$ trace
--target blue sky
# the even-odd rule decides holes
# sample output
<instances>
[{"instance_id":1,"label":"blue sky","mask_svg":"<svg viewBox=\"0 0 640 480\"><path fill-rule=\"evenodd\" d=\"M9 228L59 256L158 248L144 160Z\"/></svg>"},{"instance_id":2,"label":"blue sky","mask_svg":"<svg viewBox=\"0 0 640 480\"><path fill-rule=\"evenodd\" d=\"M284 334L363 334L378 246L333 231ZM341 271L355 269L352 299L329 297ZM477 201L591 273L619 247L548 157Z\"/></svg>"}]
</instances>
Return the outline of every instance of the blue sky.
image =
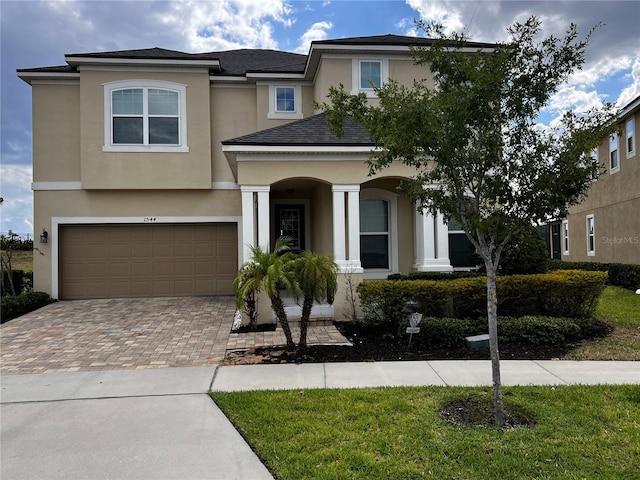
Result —
<instances>
[{"instance_id":1,"label":"blue sky","mask_svg":"<svg viewBox=\"0 0 640 480\"><path fill-rule=\"evenodd\" d=\"M16 77L16 69L64 64L64 54L111 50L160 47L188 52L203 52L241 48L267 48L307 53L311 41L333 38L386 34L415 35L414 19L438 20L450 31L466 31L472 40L493 42L507 40L507 27L534 14L543 21L543 33L561 35L573 21L583 34L602 21L592 39L585 66L551 102L540 121L549 125L567 109L583 111L604 101L616 102L622 107L640 94L640 0L613 1L459 0L430 1L424 0L224 0L142 1L120 0L14 1L0 0L1 118L0 141L0 193L4 200L0 209L0 232L33 233L32 214L31 89Z\"/></svg>"}]
</instances>

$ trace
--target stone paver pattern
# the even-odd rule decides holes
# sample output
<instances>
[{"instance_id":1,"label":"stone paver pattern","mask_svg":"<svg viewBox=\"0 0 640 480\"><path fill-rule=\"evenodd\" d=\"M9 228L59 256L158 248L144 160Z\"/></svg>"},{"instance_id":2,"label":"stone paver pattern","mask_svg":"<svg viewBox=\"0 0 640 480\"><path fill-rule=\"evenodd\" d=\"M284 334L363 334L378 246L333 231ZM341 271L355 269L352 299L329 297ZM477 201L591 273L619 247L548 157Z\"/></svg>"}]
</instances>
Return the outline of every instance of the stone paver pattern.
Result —
<instances>
[{"instance_id":1,"label":"stone paver pattern","mask_svg":"<svg viewBox=\"0 0 640 480\"><path fill-rule=\"evenodd\" d=\"M215 365L224 358L236 307L234 298L230 296L214 297L190 297L78 300L57 302L6 323L0 326L0 357L2 374L25 374L72 371L82 371L204 366Z\"/></svg>"},{"instance_id":2,"label":"stone paver pattern","mask_svg":"<svg viewBox=\"0 0 640 480\"><path fill-rule=\"evenodd\" d=\"M286 345L286 338L282 329L279 326L275 331L255 332L237 333L231 332L227 345L227 352L249 350L262 347L277 347ZM308 328L307 337L307 345L340 345L351 346L352 344L340 332L333 324L329 325L326 324L322 325L313 325ZM295 343L299 342L300 332L299 327L292 327L292 337Z\"/></svg>"}]
</instances>

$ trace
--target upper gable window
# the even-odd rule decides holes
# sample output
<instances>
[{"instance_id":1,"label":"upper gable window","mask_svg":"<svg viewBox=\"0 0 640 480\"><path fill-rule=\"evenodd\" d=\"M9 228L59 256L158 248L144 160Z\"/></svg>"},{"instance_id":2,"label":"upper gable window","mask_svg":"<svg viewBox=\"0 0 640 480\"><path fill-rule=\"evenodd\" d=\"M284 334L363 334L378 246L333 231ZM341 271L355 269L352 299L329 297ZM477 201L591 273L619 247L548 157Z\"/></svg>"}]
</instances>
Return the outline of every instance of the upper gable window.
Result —
<instances>
[{"instance_id":1,"label":"upper gable window","mask_svg":"<svg viewBox=\"0 0 640 480\"><path fill-rule=\"evenodd\" d=\"M367 58L353 59L352 72L352 93L366 92L367 96L376 96L374 89L382 86L388 79L388 60L384 59Z\"/></svg>"},{"instance_id":2,"label":"upper gable window","mask_svg":"<svg viewBox=\"0 0 640 480\"><path fill-rule=\"evenodd\" d=\"M105 140L104 151L136 152L142 151L155 152L188 152L186 141L186 85L160 81L140 80L138 81L122 81L105 84Z\"/></svg>"},{"instance_id":3,"label":"upper gable window","mask_svg":"<svg viewBox=\"0 0 640 480\"><path fill-rule=\"evenodd\" d=\"M268 119L299 119L303 118L301 103L301 87L298 85L269 85L269 106Z\"/></svg>"},{"instance_id":4,"label":"upper gable window","mask_svg":"<svg viewBox=\"0 0 640 480\"><path fill-rule=\"evenodd\" d=\"M634 119L632 118L626 121L626 127L627 151L627 157L631 157L631 156L635 155L635 146L634 123Z\"/></svg>"}]
</instances>

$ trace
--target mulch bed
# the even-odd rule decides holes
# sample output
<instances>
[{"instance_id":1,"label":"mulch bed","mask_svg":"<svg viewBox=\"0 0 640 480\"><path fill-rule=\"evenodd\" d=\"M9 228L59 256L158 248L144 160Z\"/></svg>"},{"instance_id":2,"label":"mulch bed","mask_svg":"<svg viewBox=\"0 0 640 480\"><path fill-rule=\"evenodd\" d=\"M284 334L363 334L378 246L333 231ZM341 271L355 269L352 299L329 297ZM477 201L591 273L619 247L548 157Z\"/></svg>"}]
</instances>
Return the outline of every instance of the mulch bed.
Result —
<instances>
[{"instance_id":1,"label":"mulch bed","mask_svg":"<svg viewBox=\"0 0 640 480\"><path fill-rule=\"evenodd\" d=\"M485 360L490 358L488 349L470 349L464 346L456 348L448 348L418 345L414 342L409 348L409 335L399 337L378 332L367 331L351 324L335 324L341 333L352 342L354 346L320 345L311 346L302 352L290 352L281 347L259 348L243 352L234 352L228 355L224 363L229 365L252 364L305 363L337 362L438 360ZM499 346L501 360L529 360L560 359L568 352L577 347L579 343L552 345L538 345L502 342Z\"/></svg>"}]
</instances>

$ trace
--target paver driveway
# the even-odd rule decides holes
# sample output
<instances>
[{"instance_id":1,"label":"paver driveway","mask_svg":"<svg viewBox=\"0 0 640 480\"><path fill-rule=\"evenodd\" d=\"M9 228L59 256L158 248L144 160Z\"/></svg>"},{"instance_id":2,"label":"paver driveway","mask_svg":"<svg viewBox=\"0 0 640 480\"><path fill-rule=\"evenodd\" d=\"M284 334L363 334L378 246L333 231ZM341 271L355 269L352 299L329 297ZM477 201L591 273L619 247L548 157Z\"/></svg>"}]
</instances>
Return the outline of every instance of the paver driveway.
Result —
<instances>
[{"instance_id":1,"label":"paver driveway","mask_svg":"<svg viewBox=\"0 0 640 480\"><path fill-rule=\"evenodd\" d=\"M178 297L60 301L0 326L1 374L22 374L52 372L131 369L201 366L213 365L223 359L234 316L235 302L233 297Z\"/></svg>"}]
</instances>

